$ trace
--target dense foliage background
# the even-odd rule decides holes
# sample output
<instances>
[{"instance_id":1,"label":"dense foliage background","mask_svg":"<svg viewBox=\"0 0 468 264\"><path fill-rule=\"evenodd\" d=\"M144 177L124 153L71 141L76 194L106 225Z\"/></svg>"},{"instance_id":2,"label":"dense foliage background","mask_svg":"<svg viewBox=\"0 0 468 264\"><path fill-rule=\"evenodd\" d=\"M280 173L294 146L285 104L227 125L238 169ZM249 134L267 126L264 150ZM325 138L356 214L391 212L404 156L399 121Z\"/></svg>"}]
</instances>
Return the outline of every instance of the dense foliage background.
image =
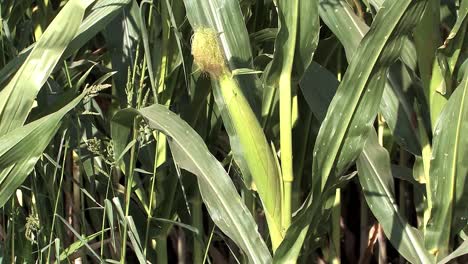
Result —
<instances>
[{"instance_id":1,"label":"dense foliage background","mask_svg":"<svg viewBox=\"0 0 468 264\"><path fill-rule=\"evenodd\" d=\"M468 222L468 0L457 0L123 0L0 0L0 262L7 263L282 263L429 263L466 262Z\"/></svg>"}]
</instances>

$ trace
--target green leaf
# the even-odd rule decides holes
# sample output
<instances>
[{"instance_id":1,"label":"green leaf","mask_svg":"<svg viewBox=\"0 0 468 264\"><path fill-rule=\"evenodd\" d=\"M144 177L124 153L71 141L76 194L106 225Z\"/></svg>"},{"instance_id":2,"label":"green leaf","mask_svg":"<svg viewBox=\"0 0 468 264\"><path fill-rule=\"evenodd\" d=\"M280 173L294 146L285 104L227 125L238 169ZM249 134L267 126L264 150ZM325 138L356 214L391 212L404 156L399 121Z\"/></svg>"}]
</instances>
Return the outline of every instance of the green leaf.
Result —
<instances>
[{"instance_id":1,"label":"green leaf","mask_svg":"<svg viewBox=\"0 0 468 264\"><path fill-rule=\"evenodd\" d=\"M466 137L468 130L468 90L468 71L465 71L465 76L462 82L452 95L440 115L435 128L433 148L430 169L430 174L429 181L432 198L432 205L429 222L426 227L425 242L429 251L440 259L446 256L449 252L450 238L466 225L468 217L467 186L466 182L468 173L468 137ZM451 230L451 227L455 222L458 230Z\"/></svg>"},{"instance_id":2,"label":"green leaf","mask_svg":"<svg viewBox=\"0 0 468 264\"><path fill-rule=\"evenodd\" d=\"M131 120L141 114L148 123L151 128L159 130L167 136L175 163L182 168L193 173L197 176L202 197L213 220L219 228L237 244L247 255L252 263L271 263L271 256L265 244L257 230L257 226L251 215L241 200L230 178L222 166L210 152L201 138L189 125L172 112L161 105L154 105L140 110L128 109L120 111L113 117L111 131L117 158L124 149L131 129L128 124L132 124Z\"/></svg>"},{"instance_id":3,"label":"green leaf","mask_svg":"<svg viewBox=\"0 0 468 264\"><path fill-rule=\"evenodd\" d=\"M450 95L453 91L456 72L454 72L463 49L466 42L466 34L468 23L468 1L466 0L460 2L461 4L456 22L443 45L433 52L435 55L428 74L425 88L429 98L431 106L431 120L434 128L439 116ZM426 45L426 40L421 40L421 46ZM434 20L432 16L428 19ZM436 9L437 13L440 9Z\"/></svg>"},{"instance_id":4,"label":"green leaf","mask_svg":"<svg viewBox=\"0 0 468 264\"><path fill-rule=\"evenodd\" d=\"M286 243L278 249L282 254L286 254L293 249L298 253L309 229L311 215L319 213L318 204L325 200L327 186L331 186L335 180L359 155L374 121L382 95L388 69L398 56L404 39L420 17L425 7L425 1L414 1L406 0L390 3L382 8L377 15L368 33L361 43L349 66L339 87L331 103L326 116L322 124L314 147L313 160L312 194L307 200L305 206L298 215L285 238ZM287 258L294 259L298 257L291 255ZM362 60L363 56L367 60Z\"/></svg>"},{"instance_id":5,"label":"green leaf","mask_svg":"<svg viewBox=\"0 0 468 264\"><path fill-rule=\"evenodd\" d=\"M317 192L314 196L320 194L325 188L331 175L339 176L359 154L366 139L368 131L372 126L382 95L386 76L389 67L399 55L404 37L420 18L425 6L425 1L398 1L383 7L374 20L371 29L361 43L349 66L339 87L331 103L324 121L321 126L314 149L313 176L313 191ZM365 56L367 60L361 60Z\"/></svg>"},{"instance_id":6,"label":"green leaf","mask_svg":"<svg viewBox=\"0 0 468 264\"><path fill-rule=\"evenodd\" d=\"M105 232L110 230L110 228L107 228L102 230L88 236L83 236L81 240L76 241L69 246L65 249L63 251L60 255L59 257L60 261L64 261L70 256L74 253L81 249L84 246L90 241L96 238L101 235Z\"/></svg>"},{"instance_id":7,"label":"green leaf","mask_svg":"<svg viewBox=\"0 0 468 264\"><path fill-rule=\"evenodd\" d=\"M378 145L376 139L375 132L371 131L366 143L357 161L360 182L363 187L365 196L370 208L377 220L381 223L385 233L394 247L398 250L399 253L412 263L427 263L428 257L424 247L423 241L419 231L411 227L406 220L400 214L394 200L394 191L392 175L389 168L390 162L389 156L385 149ZM335 77L328 71L317 64L313 63L307 71L301 83L301 87L304 94L305 98L314 114L320 121L324 119L328 107L339 84ZM316 90L308 89L310 81L318 85L320 88ZM382 100L388 100L385 96Z\"/></svg>"},{"instance_id":8,"label":"green leaf","mask_svg":"<svg viewBox=\"0 0 468 264\"><path fill-rule=\"evenodd\" d=\"M269 73L268 82L271 84L277 81L281 73L284 69L286 65L291 64L293 68L291 73L294 80L299 81L312 61L313 55L317 46L320 26L318 12L318 0L311 0L307 1L301 0L288 1L284 0L279 0L277 4L279 14L278 31L275 42L275 50L272 65ZM297 36L290 36L295 33Z\"/></svg>"},{"instance_id":9,"label":"green leaf","mask_svg":"<svg viewBox=\"0 0 468 264\"><path fill-rule=\"evenodd\" d=\"M452 260L458 257L468 254L468 240L465 240L458 248L449 255L437 263L439 264L443 264L447 263Z\"/></svg>"},{"instance_id":10,"label":"green leaf","mask_svg":"<svg viewBox=\"0 0 468 264\"><path fill-rule=\"evenodd\" d=\"M421 147L416 126L412 123L412 119L415 114L412 108L409 98L404 94L404 90L401 86L398 81L400 75L408 75L406 68L404 66L401 71L396 68L391 68L388 76L388 80L384 89L383 99L380 104L380 110L398 143L412 153L417 155L421 155ZM338 1L332 0L320 0L320 16L327 25L338 38L344 47L348 60L350 62L359 44L369 29L362 19L356 16L351 8L346 1L342 0ZM402 58L406 65L412 64L415 59L408 55ZM408 48L408 42L406 41L402 51L403 55L409 53ZM414 58L414 51L412 53Z\"/></svg>"},{"instance_id":11,"label":"green leaf","mask_svg":"<svg viewBox=\"0 0 468 264\"><path fill-rule=\"evenodd\" d=\"M113 80L117 89L114 90L119 99L118 101L122 107L129 105L136 105L136 96L134 92L133 101L127 102L127 93L124 88L126 87L128 83L129 71L134 72L135 61L139 58L135 58L138 43L140 42L141 26L140 10L136 1L131 1L131 4L125 6L120 14L115 18L113 23L109 23L103 32L106 39L107 48L112 51L110 55L113 70L117 71L119 74L113 75Z\"/></svg>"},{"instance_id":12,"label":"green leaf","mask_svg":"<svg viewBox=\"0 0 468 264\"><path fill-rule=\"evenodd\" d=\"M84 93L56 112L52 113L26 125L15 129L8 133L0 137L0 207L3 207L9 198L24 181L29 174L33 169L36 163L61 125L61 121L65 115L77 105L83 99Z\"/></svg>"},{"instance_id":13,"label":"green leaf","mask_svg":"<svg viewBox=\"0 0 468 264\"><path fill-rule=\"evenodd\" d=\"M60 59L66 48L77 32L81 23L87 6L91 4L94 0L79 1L81 0L71 0L65 6L51 23L34 47L26 60L10 82L4 89L0 91L0 136L22 125L25 121L31 109L34 99L41 88Z\"/></svg>"},{"instance_id":14,"label":"green leaf","mask_svg":"<svg viewBox=\"0 0 468 264\"><path fill-rule=\"evenodd\" d=\"M386 235L392 244L405 259L412 263L433 263L432 258L425 249L422 236L418 230L409 225L399 212L395 199L393 179L390 167L390 158L386 149L380 146L377 140L377 136L375 132L371 132L362 153L357 160L357 164L359 179L365 198L370 209L381 225Z\"/></svg>"},{"instance_id":15,"label":"green leaf","mask_svg":"<svg viewBox=\"0 0 468 264\"><path fill-rule=\"evenodd\" d=\"M67 47L61 59L64 59L70 56L80 48L93 37L98 33L105 28L106 25L112 21L122 8L126 6L131 0L99 0L90 9L85 19L81 23L77 33ZM14 73L15 73L25 60L37 43L35 43L21 52L17 57L8 63L5 67L0 70L0 91L1 89L1 84L9 78Z\"/></svg>"},{"instance_id":16,"label":"green leaf","mask_svg":"<svg viewBox=\"0 0 468 264\"><path fill-rule=\"evenodd\" d=\"M89 239L86 237L81 236L62 216L56 214L55 216L60 219L63 223L73 234L81 243L83 245L90 251L91 255L95 257L99 262L102 262L102 260L96 252L91 247L88 243Z\"/></svg>"}]
</instances>

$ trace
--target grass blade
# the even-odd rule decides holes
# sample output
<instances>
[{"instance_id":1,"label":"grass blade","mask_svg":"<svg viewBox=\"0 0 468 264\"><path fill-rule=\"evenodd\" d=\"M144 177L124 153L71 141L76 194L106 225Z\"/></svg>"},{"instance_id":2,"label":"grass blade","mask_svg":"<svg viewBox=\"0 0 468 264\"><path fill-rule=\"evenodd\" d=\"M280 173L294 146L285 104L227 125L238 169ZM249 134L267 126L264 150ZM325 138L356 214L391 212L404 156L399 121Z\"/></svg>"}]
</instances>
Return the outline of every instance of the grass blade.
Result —
<instances>
[{"instance_id":1,"label":"grass blade","mask_svg":"<svg viewBox=\"0 0 468 264\"><path fill-rule=\"evenodd\" d=\"M468 240L465 240L458 248L449 255L437 263L440 264L444 264L449 262L458 257L468 254Z\"/></svg>"},{"instance_id":2,"label":"grass blade","mask_svg":"<svg viewBox=\"0 0 468 264\"><path fill-rule=\"evenodd\" d=\"M10 197L23 182L33 169L36 163L60 126L62 118L79 103L80 103L84 95L83 93L58 111L44 117L12 131L0 137L0 207L3 207Z\"/></svg>"},{"instance_id":3,"label":"grass blade","mask_svg":"<svg viewBox=\"0 0 468 264\"><path fill-rule=\"evenodd\" d=\"M99 32L104 29L106 25L112 21L122 8L126 6L131 0L99 0L90 9L86 17L82 22L77 33L67 47L62 58L63 59L67 58L70 56L80 48ZM7 80L14 73L18 70L37 43L35 43L21 52L16 58L11 61L4 67L0 71L0 90L2 89L1 84Z\"/></svg>"}]
</instances>

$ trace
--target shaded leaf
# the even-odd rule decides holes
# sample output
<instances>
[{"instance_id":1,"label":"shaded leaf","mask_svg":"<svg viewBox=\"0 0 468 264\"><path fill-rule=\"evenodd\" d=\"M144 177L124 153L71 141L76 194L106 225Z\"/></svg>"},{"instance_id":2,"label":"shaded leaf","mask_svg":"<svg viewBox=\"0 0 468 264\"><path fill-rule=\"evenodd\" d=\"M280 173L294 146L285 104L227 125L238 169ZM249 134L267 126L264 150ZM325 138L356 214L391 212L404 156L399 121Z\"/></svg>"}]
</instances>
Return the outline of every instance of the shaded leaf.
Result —
<instances>
[{"instance_id":1,"label":"shaded leaf","mask_svg":"<svg viewBox=\"0 0 468 264\"><path fill-rule=\"evenodd\" d=\"M374 215L382 226L386 235L392 244L398 251L403 256L412 263L427 263L428 257L424 247L422 237L419 231L410 226L406 219L401 216L395 203L394 196L393 178L390 169L390 159L385 149L378 144L374 131L371 131L366 143L357 161L358 165L359 179L364 190L364 194L370 208ZM309 68L301 84L304 95L315 116L320 120L324 119L328 105L331 101L339 83L333 75L325 69L316 64L312 64ZM317 83L320 88L316 90L310 89L310 82ZM389 99L384 97L382 100Z\"/></svg>"},{"instance_id":2,"label":"shaded leaf","mask_svg":"<svg viewBox=\"0 0 468 264\"><path fill-rule=\"evenodd\" d=\"M468 168L468 137L464 136L468 133L468 93L468 70L463 81L455 91L442 111L435 128L429 180L432 202L430 217L426 227L425 242L429 251L439 259L444 257L448 254L450 237L454 235L462 228L468 224L468 205L467 200L468 186L467 182ZM454 222L457 229L451 230L451 227Z\"/></svg>"},{"instance_id":3,"label":"shaded leaf","mask_svg":"<svg viewBox=\"0 0 468 264\"><path fill-rule=\"evenodd\" d=\"M4 205L10 197L23 182L29 174L47 146L59 128L63 117L81 101L84 95L84 93L56 112L52 113L26 125L15 129L8 133L0 137L0 208Z\"/></svg>"}]
</instances>

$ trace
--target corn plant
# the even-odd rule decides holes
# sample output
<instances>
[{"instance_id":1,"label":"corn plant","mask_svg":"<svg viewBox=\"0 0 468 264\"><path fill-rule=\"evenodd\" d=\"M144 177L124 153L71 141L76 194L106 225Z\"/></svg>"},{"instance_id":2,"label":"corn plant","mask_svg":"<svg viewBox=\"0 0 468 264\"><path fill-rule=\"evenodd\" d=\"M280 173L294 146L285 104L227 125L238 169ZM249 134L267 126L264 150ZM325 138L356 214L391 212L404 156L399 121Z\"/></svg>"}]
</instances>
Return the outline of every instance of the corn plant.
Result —
<instances>
[{"instance_id":1,"label":"corn plant","mask_svg":"<svg viewBox=\"0 0 468 264\"><path fill-rule=\"evenodd\" d=\"M465 263L468 252L468 92L468 1L404 0L159 0L0 0L0 261L6 263L288 263Z\"/></svg>"}]
</instances>

